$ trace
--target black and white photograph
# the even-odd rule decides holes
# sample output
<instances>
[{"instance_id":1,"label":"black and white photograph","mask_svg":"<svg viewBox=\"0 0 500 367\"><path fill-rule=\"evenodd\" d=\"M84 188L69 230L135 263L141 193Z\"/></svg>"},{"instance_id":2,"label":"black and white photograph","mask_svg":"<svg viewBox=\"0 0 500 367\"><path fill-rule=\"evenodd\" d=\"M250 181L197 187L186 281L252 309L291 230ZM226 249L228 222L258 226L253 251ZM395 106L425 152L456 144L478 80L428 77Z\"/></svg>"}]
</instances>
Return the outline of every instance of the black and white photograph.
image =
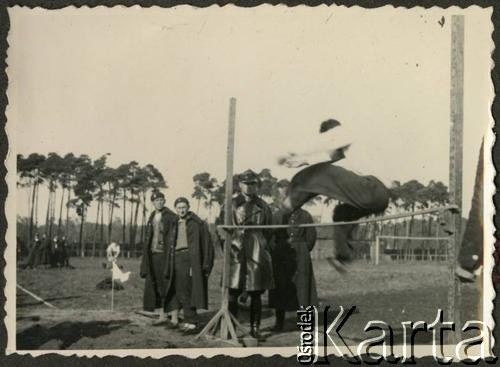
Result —
<instances>
[{"instance_id":1,"label":"black and white photograph","mask_svg":"<svg viewBox=\"0 0 500 367\"><path fill-rule=\"evenodd\" d=\"M56 10L15 6L8 8L10 23L7 54L8 98L6 131L8 138L7 176L6 323L9 338L7 353L106 356L224 355L245 356L253 354L295 356L302 365L320 361L325 346L331 353L356 355L372 349L408 359L408 348L416 344L418 353L455 361L474 358L467 346L473 336L482 335L480 358L491 357L494 280L500 279L494 266L493 184L491 104L493 100L491 7L408 8L387 6L374 9L338 6L297 7L262 5L251 8L232 6L135 7L68 7Z\"/></svg>"}]
</instances>

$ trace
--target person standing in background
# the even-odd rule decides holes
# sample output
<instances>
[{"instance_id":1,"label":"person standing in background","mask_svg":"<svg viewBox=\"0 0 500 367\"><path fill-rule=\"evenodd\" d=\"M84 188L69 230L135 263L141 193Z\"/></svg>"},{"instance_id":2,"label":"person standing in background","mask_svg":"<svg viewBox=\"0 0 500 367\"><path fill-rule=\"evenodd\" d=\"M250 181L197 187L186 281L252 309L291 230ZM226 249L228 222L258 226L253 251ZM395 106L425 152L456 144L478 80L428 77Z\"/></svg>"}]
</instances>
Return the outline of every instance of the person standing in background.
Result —
<instances>
[{"instance_id":1,"label":"person standing in background","mask_svg":"<svg viewBox=\"0 0 500 367\"><path fill-rule=\"evenodd\" d=\"M269 291L269 306L275 309L276 322L272 330L278 332L284 329L285 311L297 311L301 306L318 306L316 286L310 253L315 244L317 235L315 227L299 228L292 228L276 229L272 251L273 269L276 288ZM313 223L311 215L303 209L298 209L292 213L280 206L278 201L278 207L273 216L273 224L285 224L296 225ZM283 200L288 196L289 181L282 180L277 183L279 197Z\"/></svg>"}]
</instances>

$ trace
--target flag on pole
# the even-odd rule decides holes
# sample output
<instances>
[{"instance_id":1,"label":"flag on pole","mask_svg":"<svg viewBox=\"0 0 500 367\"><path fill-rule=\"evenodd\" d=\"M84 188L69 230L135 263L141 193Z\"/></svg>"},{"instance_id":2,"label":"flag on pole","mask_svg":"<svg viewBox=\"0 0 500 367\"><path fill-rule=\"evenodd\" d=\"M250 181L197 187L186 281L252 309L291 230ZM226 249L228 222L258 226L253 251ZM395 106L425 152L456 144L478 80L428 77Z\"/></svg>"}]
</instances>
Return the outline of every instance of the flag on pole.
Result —
<instances>
[{"instance_id":1,"label":"flag on pole","mask_svg":"<svg viewBox=\"0 0 500 367\"><path fill-rule=\"evenodd\" d=\"M127 281L129 279L130 275L131 272L122 272L116 263L117 262L113 262L112 269L112 279L121 281L122 283Z\"/></svg>"}]
</instances>

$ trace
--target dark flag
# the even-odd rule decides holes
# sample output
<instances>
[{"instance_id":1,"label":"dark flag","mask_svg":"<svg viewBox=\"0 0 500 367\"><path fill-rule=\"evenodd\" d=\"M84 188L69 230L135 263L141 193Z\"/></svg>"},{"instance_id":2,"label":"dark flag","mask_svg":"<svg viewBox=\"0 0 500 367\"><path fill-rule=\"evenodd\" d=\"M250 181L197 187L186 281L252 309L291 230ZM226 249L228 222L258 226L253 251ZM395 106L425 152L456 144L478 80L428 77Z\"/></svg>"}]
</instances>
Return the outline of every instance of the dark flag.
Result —
<instances>
[{"instance_id":1,"label":"dark flag","mask_svg":"<svg viewBox=\"0 0 500 367\"><path fill-rule=\"evenodd\" d=\"M323 195L342 202L334 208L333 218L334 222L345 221L354 221L363 217L384 212L388 205L390 194L389 190L380 180L373 176L362 176L331 163L342 158L337 155L335 159L306 167L297 173L291 180L289 195L292 209L295 210L317 195ZM352 250L348 242L356 225L334 226L334 258L342 262L352 261Z\"/></svg>"},{"instance_id":2,"label":"dark flag","mask_svg":"<svg viewBox=\"0 0 500 367\"><path fill-rule=\"evenodd\" d=\"M457 276L463 281L473 281L475 278L475 271L482 265L483 255L483 142L481 145L475 180L473 196L468 218L463 237L458 259Z\"/></svg>"}]
</instances>

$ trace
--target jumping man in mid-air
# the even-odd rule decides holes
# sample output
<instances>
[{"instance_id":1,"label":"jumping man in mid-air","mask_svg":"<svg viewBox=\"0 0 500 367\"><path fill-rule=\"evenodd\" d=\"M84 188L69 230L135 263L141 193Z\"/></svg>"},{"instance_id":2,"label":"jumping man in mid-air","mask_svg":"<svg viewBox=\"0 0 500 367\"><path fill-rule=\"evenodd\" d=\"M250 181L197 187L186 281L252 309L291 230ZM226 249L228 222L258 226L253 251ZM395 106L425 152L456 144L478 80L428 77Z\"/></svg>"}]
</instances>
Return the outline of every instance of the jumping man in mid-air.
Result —
<instances>
[{"instance_id":1,"label":"jumping man in mid-air","mask_svg":"<svg viewBox=\"0 0 500 367\"><path fill-rule=\"evenodd\" d=\"M388 206L390 194L389 189L375 176L363 176L336 165L334 163L344 158L349 145L344 145L336 149L329 151L330 160L310 165L304 161L299 165L309 165L295 174L291 181L288 196L284 202L284 207L291 211L297 210L304 204L317 195L323 195L339 201L333 212L333 222L351 222L367 216L384 212ZM352 250L349 245L350 237L356 225L352 224L334 226L334 256L329 260L338 271L345 271L343 264L352 260ZM290 166L290 162L286 157L280 159L279 163ZM334 126L322 131L323 126L326 122L335 120L327 120L322 124L321 133L340 125L338 121ZM294 161L300 161L300 155L292 154Z\"/></svg>"}]
</instances>

